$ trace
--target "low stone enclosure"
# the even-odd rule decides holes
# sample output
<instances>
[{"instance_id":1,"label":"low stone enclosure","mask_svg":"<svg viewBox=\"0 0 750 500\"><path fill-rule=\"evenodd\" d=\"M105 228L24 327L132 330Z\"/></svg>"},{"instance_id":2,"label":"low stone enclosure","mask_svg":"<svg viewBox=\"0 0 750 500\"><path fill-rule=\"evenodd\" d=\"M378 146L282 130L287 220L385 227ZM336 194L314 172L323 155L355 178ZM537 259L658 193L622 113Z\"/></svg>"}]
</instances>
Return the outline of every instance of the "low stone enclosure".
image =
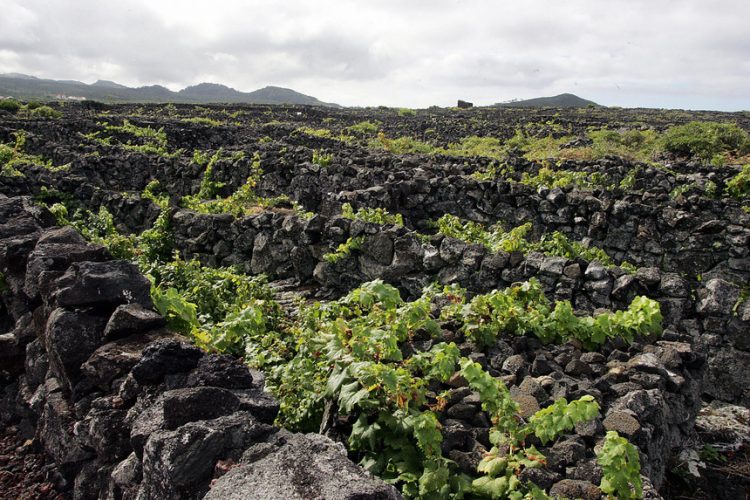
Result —
<instances>
[{"instance_id":1,"label":"low stone enclosure","mask_svg":"<svg viewBox=\"0 0 750 500\"><path fill-rule=\"evenodd\" d=\"M536 278L550 301L569 301L579 316L623 310L639 295L659 302L664 332L658 337L639 337L631 344L615 339L591 350L574 341L546 344L532 336L501 336L490 346L477 346L445 323L443 337L455 340L460 353L506 384L523 420L558 400L594 396L600 415L537 447L546 458L544 466L521 469L519 479L559 497L600 499L603 471L596 454L607 431L616 431L638 448L645 498L668 497L675 468L701 460L689 452L705 445L731 451L743 450L750 400L750 219L741 202L700 191L709 182L722 188L740 170L673 161L667 170L617 157L562 162L560 169L607 175L614 188L591 186L536 187L520 182L522 172L534 176L543 166L512 152L507 162L515 171L491 180L477 175L494 164L486 158L438 155L398 155L299 130L339 120L346 126L375 117L389 136L423 133L428 122L443 141L458 141L469 116L496 118L479 126L490 134L510 136L516 112L473 109L458 117L434 115L402 125L382 112L277 108L249 108L246 125L202 126L162 116L155 106L141 125L164 126L171 148L245 151L245 159L218 158L213 170L219 196L231 196L252 174L255 162L263 167L254 192L266 199L286 196L280 204L243 213L204 213L183 207L180 198L201 192L205 169L182 155L172 157L85 143L80 136L96 128L92 110L72 108L61 122L37 122L5 117L0 124L0 143L11 143L11 132L25 129L29 151L67 169L24 164L21 176L0 176L0 268L3 278L0 313L1 422L23 428L54 462L53 483L71 498L293 498L400 499L402 492L354 464L362 457L346 443L354 418L333 417L320 433L292 432L275 425L280 403L264 389L265 373L249 368L236 356L206 352L170 328L151 300L151 282L133 262L114 259L106 247L86 240L73 227L62 227L46 206L61 201L94 211L106 206L121 232L140 233L166 212L173 249L184 259L196 259L208 267L234 266L241 273L266 276L306 300L335 301L366 282L379 279L396 287L405 300L418 299L429 284L460 285L472 297ZM452 472L472 475L489 449L493 424L476 390L458 376L434 389L447 395L439 414L442 455L452 462ZM446 214L489 226L500 222L507 229L531 222L530 239L558 231L570 240L603 249L612 263L534 251L505 251L437 233L430 223ZM354 208L380 208L402 216L404 224L385 224L342 216L345 202ZM714 497L737 498L748 484L720 474ZM156 178L170 199L162 206L142 192ZM428 351L438 340L410 339L401 350ZM588 117L589 123L609 118L627 126L632 117L614 112L612 117ZM329 257L354 239L359 245L337 259ZM324 150L333 156L325 166L310 159ZM581 134L583 118L562 116ZM138 121L135 110L124 107L112 111ZM661 115L648 116L656 128L669 126ZM619 187L629 174L633 179L626 188ZM686 183L693 187L674 195Z\"/></svg>"},{"instance_id":2,"label":"low stone enclosure","mask_svg":"<svg viewBox=\"0 0 750 500\"><path fill-rule=\"evenodd\" d=\"M5 314L16 320L12 331L0 336L4 376L3 420L8 422L23 418L34 423L38 439L58 467L62 486L72 488L74 498L202 498L211 484L211 498L265 498L399 498L395 488L373 478L347 459L344 447L320 435L291 433L273 426L279 405L263 391L263 377L229 356L210 355L191 345L187 339L166 330L164 318L152 310L148 281L131 262L111 260L103 247L88 243L72 229L52 226L54 219L24 198L0 199L2 255L1 262L9 288L4 294ZM217 470L231 467L231 472L212 482Z\"/></svg>"}]
</instances>

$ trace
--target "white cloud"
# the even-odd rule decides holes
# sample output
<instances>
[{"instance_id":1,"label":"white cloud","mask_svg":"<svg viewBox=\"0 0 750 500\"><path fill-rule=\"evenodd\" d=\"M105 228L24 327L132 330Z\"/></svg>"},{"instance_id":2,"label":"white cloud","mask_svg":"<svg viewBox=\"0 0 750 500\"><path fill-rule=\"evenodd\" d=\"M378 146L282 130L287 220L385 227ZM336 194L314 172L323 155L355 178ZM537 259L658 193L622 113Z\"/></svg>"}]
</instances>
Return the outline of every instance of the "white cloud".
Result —
<instances>
[{"instance_id":1,"label":"white cloud","mask_svg":"<svg viewBox=\"0 0 750 500\"><path fill-rule=\"evenodd\" d=\"M735 0L614 0L519 1L465 0L386 0L365 2L352 0L161 1L130 0L107 2L92 0L0 0L0 72L23 72L45 77L91 81L101 78L132 85L163 84L175 89L209 79L247 91L269 84L287 86L325 100L350 105L452 105L460 97L483 105L511 98L573 92L604 104L729 109L750 109L750 39L746 34L746 19L750 18L750 2Z\"/></svg>"}]
</instances>

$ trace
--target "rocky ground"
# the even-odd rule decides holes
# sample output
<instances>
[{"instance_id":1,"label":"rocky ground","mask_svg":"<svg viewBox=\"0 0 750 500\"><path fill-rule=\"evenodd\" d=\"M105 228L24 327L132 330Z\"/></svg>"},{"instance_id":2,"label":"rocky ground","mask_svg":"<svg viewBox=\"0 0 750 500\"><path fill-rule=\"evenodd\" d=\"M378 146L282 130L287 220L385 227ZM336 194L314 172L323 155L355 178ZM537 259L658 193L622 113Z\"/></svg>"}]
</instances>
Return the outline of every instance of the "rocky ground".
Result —
<instances>
[{"instance_id":1,"label":"rocky ground","mask_svg":"<svg viewBox=\"0 0 750 500\"><path fill-rule=\"evenodd\" d=\"M750 397L750 198L740 188L742 152L726 150L720 160L679 154L646 145L672 128L698 119L732 123L750 131L748 114L606 109L568 110L347 110L289 107L107 106L87 103L62 107L62 118L41 120L0 114L0 142L10 156L0 178L0 288L0 368L3 373L1 487L8 498L387 498L400 493L353 464L367 454L344 446L362 409L348 414L328 401L319 434L296 433L273 424L292 421L288 393L278 389L277 373L297 353L269 363L268 356L284 344L242 339L238 345L217 342L215 322L199 318L209 340L191 333L194 343L232 355L206 354L175 330L172 313L159 314L146 277L165 272L146 257L157 246L210 269L231 266L238 276L267 276L267 300L278 305L281 338L305 324L295 322L315 299L331 305L364 283L379 279L394 286L404 300L418 299L429 284L460 285L470 298L534 279L550 301L568 301L579 316L626 310L637 296L656 300L662 315L660 335L636 335L631 343L615 337L592 348L577 340L557 342L502 332L488 345L479 345L455 319L439 317L446 304L433 299L429 316L439 323L439 335L416 330L398 346L405 357L427 352L441 342L453 342L461 355L507 386L523 420L558 400L593 396L600 415L536 446L547 457L543 467L519 469L520 480L562 497L600 498L603 473L597 455L607 431L616 431L637 447L646 498L740 498L749 494L747 449ZM477 391L460 376L429 381L428 402L445 393L439 411L442 456L452 461L450 474L476 477L476 467L493 445L488 438L493 425ZM608 142L606 151L591 130L638 131L638 145ZM495 223L506 231L528 223L526 235L496 243L487 236ZM266 371L277 398L263 391L263 373L248 370L239 358ZM455 215L462 230L437 229L434 220ZM86 209L102 215L100 206L112 217L86 218ZM467 137L495 138L489 142L461 142Z\"/></svg>"}]
</instances>

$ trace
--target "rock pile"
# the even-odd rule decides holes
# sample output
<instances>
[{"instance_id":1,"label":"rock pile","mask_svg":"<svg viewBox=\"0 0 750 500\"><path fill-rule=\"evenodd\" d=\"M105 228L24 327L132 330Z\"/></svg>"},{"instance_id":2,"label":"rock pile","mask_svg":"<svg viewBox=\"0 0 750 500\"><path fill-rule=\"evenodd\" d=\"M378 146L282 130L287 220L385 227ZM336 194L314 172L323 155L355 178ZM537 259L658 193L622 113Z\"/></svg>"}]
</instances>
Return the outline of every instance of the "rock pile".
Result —
<instances>
[{"instance_id":1,"label":"rock pile","mask_svg":"<svg viewBox=\"0 0 750 500\"><path fill-rule=\"evenodd\" d=\"M0 335L0 368L2 375L1 417L4 425L12 423L34 429L34 437L53 460L59 475L54 478L60 490L71 490L74 498L147 499L208 498L299 498L382 499L399 498L395 489L368 475L347 459L345 448L320 435L295 434L273 427L279 404L263 390L263 374L250 372L240 361L227 356L207 354L164 327L165 320L151 309L150 283L132 263L110 259L104 248L88 243L72 229L53 227L50 214L34 206L28 198L1 198L0 211L0 264L8 289L2 292L2 323L11 330Z\"/></svg>"}]
</instances>

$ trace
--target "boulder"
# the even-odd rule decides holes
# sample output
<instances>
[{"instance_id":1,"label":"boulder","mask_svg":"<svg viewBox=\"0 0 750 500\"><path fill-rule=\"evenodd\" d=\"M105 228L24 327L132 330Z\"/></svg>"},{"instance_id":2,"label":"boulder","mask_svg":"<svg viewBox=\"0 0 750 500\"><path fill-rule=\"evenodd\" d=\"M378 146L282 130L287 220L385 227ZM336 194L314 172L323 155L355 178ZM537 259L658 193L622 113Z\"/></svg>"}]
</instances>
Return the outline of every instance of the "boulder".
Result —
<instances>
[{"instance_id":1,"label":"boulder","mask_svg":"<svg viewBox=\"0 0 750 500\"><path fill-rule=\"evenodd\" d=\"M81 366L97 348L102 342L103 332L106 322L106 318L91 311L72 311L67 309L57 308L50 314L44 333L44 338L51 369L55 376L71 391L79 377Z\"/></svg>"},{"instance_id":2,"label":"boulder","mask_svg":"<svg viewBox=\"0 0 750 500\"><path fill-rule=\"evenodd\" d=\"M190 371L196 367L203 354L199 348L176 339L169 339L155 342L149 345L143 352L142 358L132 369L133 378L139 383L151 384L156 383L163 379L165 375Z\"/></svg>"},{"instance_id":3,"label":"boulder","mask_svg":"<svg viewBox=\"0 0 750 500\"><path fill-rule=\"evenodd\" d=\"M106 326L104 333L105 340L114 340L134 334L145 332L159 328L166 325L166 319L153 310L146 308L139 303L132 303L118 306L113 313Z\"/></svg>"},{"instance_id":4,"label":"boulder","mask_svg":"<svg viewBox=\"0 0 750 500\"><path fill-rule=\"evenodd\" d=\"M739 296L740 290L738 286L721 279L713 279L704 284L706 285L698 290L698 300L695 311L702 315L722 315L727 316L731 314Z\"/></svg>"},{"instance_id":5,"label":"boulder","mask_svg":"<svg viewBox=\"0 0 750 500\"><path fill-rule=\"evenodd\" d=\"M348 459L344 447L323 436L315 434L293 434L280 430L279 438L271 449L265 448L265 456L256 461L235 467L214 482L204 499L209 500L306 500L312 498L324 498L328 500L393 500L401 498L394 487L372 477Z\"/></svg>"},{"instance_id":6,"label":"boulder","mask_svg":"<svg viewBox=\"0 0 750 500\"><path fill-rule=\"evenodd\" d=\"M83 262L73 264L63 276L56 280L55 285L54 297L57 305L61 307L106 306L116 307L121 304L138 303L145 307L151 307L150 289L151 285L148 279L142 275L134 263L123 261L106 261L104 262Z\"/></svg>"}]
</instances>

